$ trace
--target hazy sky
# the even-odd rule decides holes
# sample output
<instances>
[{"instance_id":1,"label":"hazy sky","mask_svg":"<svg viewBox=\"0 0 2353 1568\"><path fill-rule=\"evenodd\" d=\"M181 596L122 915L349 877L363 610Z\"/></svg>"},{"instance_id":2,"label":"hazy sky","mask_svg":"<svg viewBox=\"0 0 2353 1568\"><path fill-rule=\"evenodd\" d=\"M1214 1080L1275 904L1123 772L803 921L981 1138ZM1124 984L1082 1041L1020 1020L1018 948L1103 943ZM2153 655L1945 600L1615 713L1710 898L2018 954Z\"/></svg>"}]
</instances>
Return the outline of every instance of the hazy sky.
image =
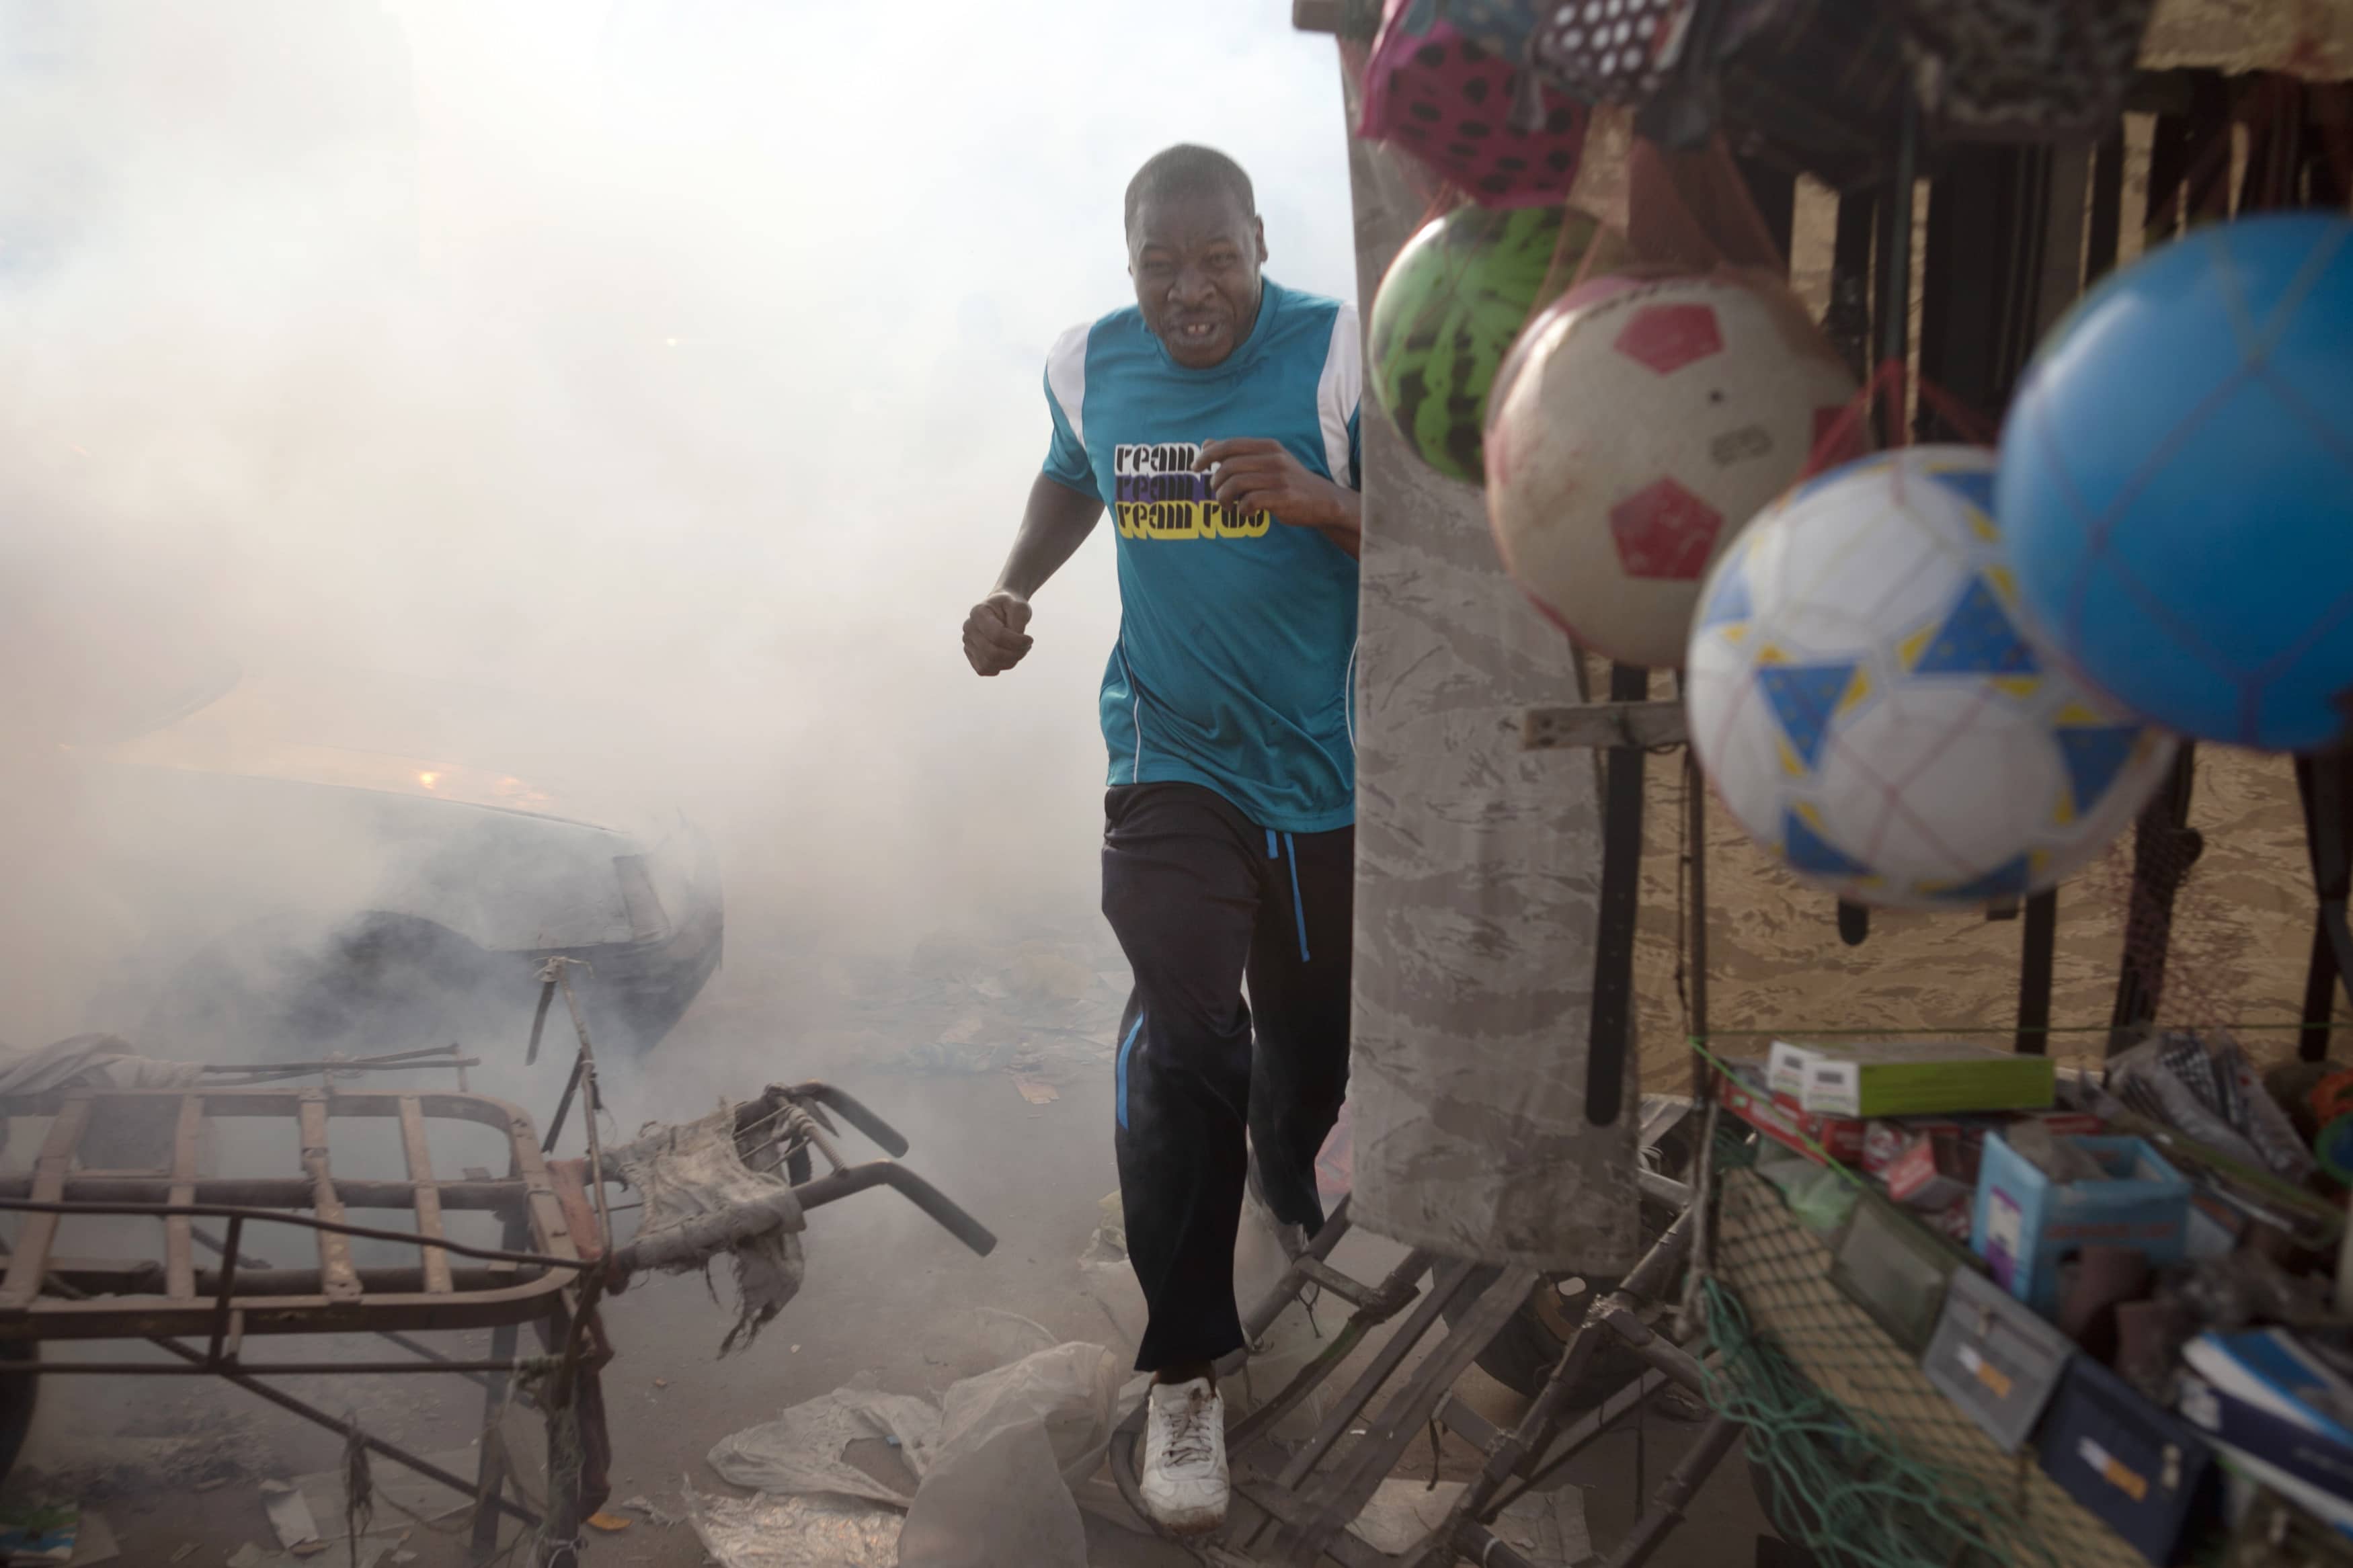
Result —
<instances>
[{"instance_id":1,"label":"hazy sky","mask_svg":"<svg viewBox=\"0 0 2353 1568\"><path fill-rule=\"evenodd\" d=\"M1013 676L982 683L961 662L959 622L993 578L1047 443L1041 356L1060 330L1127 301L1120 195L1135 164L1171 141L1203 140L1234 153L1256 176L1277 279L1344 294L1353 279L1337 68L1330 41L1293 33L1284 0L822 5L752 0L0 0L0 801L18 825L0 862L70 891L69 783L44 773L44 727L134 666L199 643L315 685L350 666L498 688L596 711L536 738L552 760L692 807L723 838L739 933L873 944L1014 911L1090 921L1103 765L1093 694L1117 622L1107 540L1099 535L1039 600L1033 657ZM0 942L67 941L54 907Z\"/></svg>"}]
</instances>

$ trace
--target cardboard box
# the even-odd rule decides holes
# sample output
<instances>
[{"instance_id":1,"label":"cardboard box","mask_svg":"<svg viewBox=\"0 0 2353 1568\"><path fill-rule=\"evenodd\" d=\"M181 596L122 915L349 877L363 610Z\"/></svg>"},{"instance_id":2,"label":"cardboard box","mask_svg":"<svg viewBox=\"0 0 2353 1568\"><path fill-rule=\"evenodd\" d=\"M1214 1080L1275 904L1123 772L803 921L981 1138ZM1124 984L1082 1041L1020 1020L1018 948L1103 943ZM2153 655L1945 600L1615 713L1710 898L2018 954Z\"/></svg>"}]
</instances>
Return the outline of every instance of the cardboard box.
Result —
<instances>
[{"instance_id":1,"label":"cardboard box","mask_svg":"<svg viewBox=\"0 0 2353 1568\"><path fill-rule=\"evenodd\" d=\"M1983 1134L1972 1136L1969 1130L1937 1130L1920 1134L1887 1168L1883 1175L1889 1196L1899 1205L1940 1213L1973 1194L1982 1157Z\"/></svg>"},{"instance_id":2,"label":"cardboard box","mask_svg":"<svg viewBox=\"0 0 2353 1568\"><path fill-rule=\"evenodd\" d=\"M1997 1047L1954 1041L1878 1041L1817 1044L1775 1041L1767 1059L1767 1084L1778 1098L1794 1100L1799 1109L1825 1115L1870 1118L1961 1112L2048 1109L2056 1094L2056 1066L2046 1057L2022 1055Z\"/></svg>"},{"instance_id":3,"label":"cardboard box","mask_svg":"<svg viewBox=\"0 0 2353 1568\"><path fill-rule=\"evenodd\" d=\"M2042 1468L2062 1488L2159 1568L2171 1563L2191 1523L2217 1509L2220 1489L2212 1451L2193 1427L2145 1400L2115 1374L2082 1354L2071 1358L2042 1426L2037 1452Z\"/></svg>"},{"instance_id":4,"label":"cardboard box","mask_svg":"<svg viewBox=\"0 0 2353 1568\"><path fill-rule=\"evenodd\" d=\"M2103 1179L2060 1183L2021 1155L1999 1133L1985 1140L1972 1216L1971 1247L2006 1289L2048 1319L2057 1315L2060 1265L2067 1256L2088 1246L2138 1248L2157 1266L2178 1261L2185 1256L2190 1187L2144 1140L2129 1137L2068 1137L2058 1140L2087 1153L2108 1174Z\"/></svg>"},{"instance_id":5,"label":"cardboard box","mask_svg":"<svg viewBox=\"0 0 2353 1568\"><path fill-rule=\"evenodd\" d=\"M1922 1370L2007 1454L2021 1447L2054 1393L2074 1347L2062 1333L1985 1277L1963 1269L1955 1273Z\"/></svg>"},{"instance_id":6,"label":"cardboard box","mask_svg":"<svg viewBox=\"0 0 2353 1568\"><path fill-rule=\"evenodd\" d=\"M1719 1097L1726 1110L1755 1127L1766 1136L1810 1157L1818 1157L1810 1142L1841 1164L1857 1165L1863 1157L1866 1123L1859 1119L1837 1119L1812 1115L1779 1103L1765 1087L1764 1070L1739 1064L1720 1078Z\"/></svg>"}]
</instances>

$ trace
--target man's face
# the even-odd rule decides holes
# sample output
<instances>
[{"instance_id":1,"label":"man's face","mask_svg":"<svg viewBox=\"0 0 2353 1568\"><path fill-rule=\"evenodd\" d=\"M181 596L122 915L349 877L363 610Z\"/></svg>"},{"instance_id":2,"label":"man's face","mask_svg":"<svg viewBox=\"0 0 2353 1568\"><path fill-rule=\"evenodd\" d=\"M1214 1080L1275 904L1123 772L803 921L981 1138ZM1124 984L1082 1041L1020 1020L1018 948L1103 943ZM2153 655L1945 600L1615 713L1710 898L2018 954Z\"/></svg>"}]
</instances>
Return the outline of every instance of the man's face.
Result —
<instances>
[{"instance_id":1,"label":"man's face","mask_svg":"<svg viewBox=\"0 0 2353 1568\"><path fill-rule=\"evenodd\" d=\"M1131 273L1145 321L1177 363L1191 368L1210 368L1223 362L1245 338L1254 321L1261 293L1261 267L1267 256L1261 223L1229 193L1151 197L1140 203L1129 236Z\"/></svg>"}]
</instances>

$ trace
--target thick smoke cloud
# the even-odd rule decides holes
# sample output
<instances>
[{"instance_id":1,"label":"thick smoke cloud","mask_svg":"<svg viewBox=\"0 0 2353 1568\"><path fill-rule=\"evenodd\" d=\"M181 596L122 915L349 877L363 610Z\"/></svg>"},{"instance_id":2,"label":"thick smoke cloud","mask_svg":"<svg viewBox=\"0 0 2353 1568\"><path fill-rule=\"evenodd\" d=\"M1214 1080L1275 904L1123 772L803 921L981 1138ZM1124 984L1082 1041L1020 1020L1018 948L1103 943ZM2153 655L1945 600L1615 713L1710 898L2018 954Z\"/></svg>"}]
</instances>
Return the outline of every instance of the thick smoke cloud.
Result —
<instances>
[{"instance_id":1,"label":"thick smoke cloud","mask_svg":"<svg viewBox=\"0 0 2353 1568\"><path fill-rule=\"evenodd\" d=\"M206 890L259 864L325 907L382 871L382 843L293 855L272 806L249 804L181 821L90 787L91 754L234 668L276 694L252 724L321 748L477 765L574 795L683 806L719 843L730 889L729 988L785 997L820 952L902 952L927 931L1090 921L1100 768L1092 690L1117 621L1106 545L1092 542L1039 603L1037 654L1014 678L981 684L961 667L955 626L994 573L1046 438L1038 367L1055 332L1125 298L1118 194L1137 161L1179 138L1221 144L1257 174L1278 278L1341 293L1351 279L1337 86L1328 47L1292 35L1280 5L1225 0L1174 16L1158 5L784 6L750 0L0 0L0 1039L37 1044L154 976L146 955L250 913Z\"/></svg>"}]
</instances>

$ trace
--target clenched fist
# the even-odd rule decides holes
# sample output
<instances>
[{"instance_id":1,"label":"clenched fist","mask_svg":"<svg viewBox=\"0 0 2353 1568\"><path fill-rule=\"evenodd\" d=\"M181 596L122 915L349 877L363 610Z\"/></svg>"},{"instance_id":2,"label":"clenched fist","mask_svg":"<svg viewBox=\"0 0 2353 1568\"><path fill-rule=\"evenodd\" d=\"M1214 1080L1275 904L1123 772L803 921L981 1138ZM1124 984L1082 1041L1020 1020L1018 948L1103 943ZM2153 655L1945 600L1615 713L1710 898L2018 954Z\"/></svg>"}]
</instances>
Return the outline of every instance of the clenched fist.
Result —
<instances>
[{"instance_id":1,"label":"clenched fist","mask_svg":"<svg viewBox=\"0 0 2353 1568\"><path fill-rule=\"evenodd\" d=\"M1034 639L1025 632L1032 611L1027 598L1001 589L972 607L963 626L964 651L976 674L990 678L1013 668L1029 651Z\"/></svg>"}]
</instances>

